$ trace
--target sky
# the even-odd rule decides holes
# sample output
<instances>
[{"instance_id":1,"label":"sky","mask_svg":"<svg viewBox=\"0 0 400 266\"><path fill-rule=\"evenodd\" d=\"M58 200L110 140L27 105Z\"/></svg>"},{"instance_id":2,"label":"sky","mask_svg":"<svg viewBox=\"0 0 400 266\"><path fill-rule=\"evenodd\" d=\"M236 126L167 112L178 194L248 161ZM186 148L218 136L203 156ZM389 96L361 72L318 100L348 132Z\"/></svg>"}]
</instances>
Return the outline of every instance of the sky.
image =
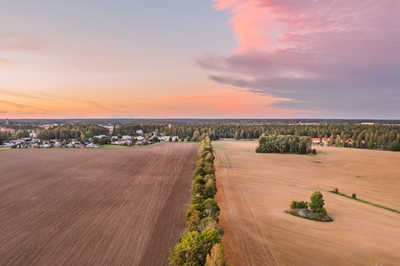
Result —
<instances>
[{"instance_id":1,"label":"sky","mask_svg":"<svg viewBox=\"0 0 400 266\"><path fill-rule=\"evenodd\" d=\"M35 118L325 118L400 119L400 13L400 0L363 0L355 1L321 0L199 0L149 1L107 0L87 1L5 0L0 2L0 119Z\"/></svg>"}]
</instances>

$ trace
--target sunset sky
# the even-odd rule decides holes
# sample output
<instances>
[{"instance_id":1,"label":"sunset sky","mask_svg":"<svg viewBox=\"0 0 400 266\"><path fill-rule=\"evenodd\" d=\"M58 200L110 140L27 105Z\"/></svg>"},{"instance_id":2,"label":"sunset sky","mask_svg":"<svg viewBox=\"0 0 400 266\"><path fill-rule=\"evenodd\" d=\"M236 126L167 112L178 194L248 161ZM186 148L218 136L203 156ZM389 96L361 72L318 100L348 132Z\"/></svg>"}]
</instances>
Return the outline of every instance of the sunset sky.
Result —
<instances>
[{"instance_id":1,"label":"sunset sky","mask_svg":"<svg viewBox=\"0 0 400 266\"><path fill-rule=\"evenodd\" d=\"M355 118L400 119L400 0L343 1L323 0L238 0L111 1L84 1L5 0L0 2L0 118L234 118Z\"/></svg>"}]
</instances>

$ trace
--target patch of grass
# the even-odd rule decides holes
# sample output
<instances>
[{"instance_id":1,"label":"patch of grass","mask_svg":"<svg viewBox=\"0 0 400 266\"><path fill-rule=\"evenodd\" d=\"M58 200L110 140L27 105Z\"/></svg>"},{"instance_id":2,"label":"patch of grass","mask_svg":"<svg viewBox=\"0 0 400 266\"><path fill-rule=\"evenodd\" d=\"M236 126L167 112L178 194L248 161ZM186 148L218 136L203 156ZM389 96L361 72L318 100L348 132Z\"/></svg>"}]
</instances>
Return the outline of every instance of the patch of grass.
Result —
<instances>
[{"instance_id":1,"label":"patch of grass","mask_svg":"<svg viewBox=\"0 0 400 266\"><path fill-rule=\"evenodd\" d=\"M0 147L0 150L11 150L11 147Z\"/></svg>"},{"instance_id":2,"label":"patch of grass","mask_svg":"<svg viewBox=\"0 0 400 266\"><path fill-rule=\"evenodd\" d=\"M354 194L351 196L345 194L340 192L336 193L333 191L328 191L334 194L336 194L350 199L362 202L379 208L394 212L400 214L400 211L374 203L361 199L354 197L353 196Z\"/></svg>"},{"instance_id":3,"label":"patch of grass","mask_svg":"<svg viewBox=\"0 0 400 266\"><path fill-rule=\"evenodd\" d=\"M116 149L121 148L128 148L128 146L113 145L109 144L104 144L106 145L101 145L100 148L107 148L105 149L114 148L118 148Z\"/></svg>"}]
</instances>

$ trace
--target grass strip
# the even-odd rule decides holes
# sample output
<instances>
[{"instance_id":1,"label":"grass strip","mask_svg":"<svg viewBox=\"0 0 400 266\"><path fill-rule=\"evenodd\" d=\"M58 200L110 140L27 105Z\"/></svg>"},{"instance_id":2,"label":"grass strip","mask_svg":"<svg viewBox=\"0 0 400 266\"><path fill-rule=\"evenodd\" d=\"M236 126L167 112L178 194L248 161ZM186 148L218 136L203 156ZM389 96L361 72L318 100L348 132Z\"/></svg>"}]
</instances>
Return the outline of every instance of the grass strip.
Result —
<instances>
[{"instance_id":1,"label":"grass strip","mask_svg":"<svg viewBox=\"0 0 400 266\"><path fill-rule=\"evenodd\" d=\"M400 214L400 211L374 203L361 199L357 198L354 198L343 193L337 192L337 193L333 191L328 191L334 194L336 194L350 199L362 202L379 208L383 209Z\"/></svg>"}]
</instances>

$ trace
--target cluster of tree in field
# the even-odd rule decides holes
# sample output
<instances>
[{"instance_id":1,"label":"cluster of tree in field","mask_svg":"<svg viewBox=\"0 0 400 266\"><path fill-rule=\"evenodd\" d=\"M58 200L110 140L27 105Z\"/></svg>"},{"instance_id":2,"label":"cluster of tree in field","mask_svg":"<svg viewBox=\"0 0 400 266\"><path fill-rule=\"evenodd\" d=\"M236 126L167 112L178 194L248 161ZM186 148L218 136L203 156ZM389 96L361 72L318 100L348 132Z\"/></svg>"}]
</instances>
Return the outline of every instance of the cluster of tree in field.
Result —
<instances>
[{"instance_id":1,"label":"cluster of tree in field","mask_svg":"<svg viewBox=\"0 0 400 266\"><path fill-rule=\"evenodd\" d=\"M198 152L198 157L194 177L192 181L192 196L191 204L186 213L187 231L180 239L178 244L171 250L169 261L170 265L181 266L195 266L199 265L216 266L216 265L225 266L227 259L224 252L224 247L221 241L221 237L224 231L218 226L220 209L214 198L217 191L215 181L214 156L210 138L206 134L202 134Z\"/></svg>"},{"instance_id":2,"label":"cluster of tree in field","mask_svg":"<svg viewBox=\"0 0 400 266\"><path fill-rule=\"evenodd\" d=\"M332 221L331 218L327 217L327 211L325 207L324 206L325 204L322 193L320 191L315 191L311 196L310 198L310 202L300 201L293 201L290 205L291 213L298 216L301 216L308 219L322 221ZM311 213L305 216L300 215L295 211L302 210L308 210L309 207L311 211Z\"/></svg>"},{"instance_id":3,"label":"cluster of tree in field","mask_svg":"<svg viewBox=\"0 0 400 266\"><path fill-rule=\"evenodd\" d=\"M268 136L261 136L258 141L259 141L259 145L256 149L256 153L288 153L303 154L307 154L311 152L316 153L316 149L311 149L312 141L310 137L289 136L275 135Z\"/></svg>"}]
</instances>

